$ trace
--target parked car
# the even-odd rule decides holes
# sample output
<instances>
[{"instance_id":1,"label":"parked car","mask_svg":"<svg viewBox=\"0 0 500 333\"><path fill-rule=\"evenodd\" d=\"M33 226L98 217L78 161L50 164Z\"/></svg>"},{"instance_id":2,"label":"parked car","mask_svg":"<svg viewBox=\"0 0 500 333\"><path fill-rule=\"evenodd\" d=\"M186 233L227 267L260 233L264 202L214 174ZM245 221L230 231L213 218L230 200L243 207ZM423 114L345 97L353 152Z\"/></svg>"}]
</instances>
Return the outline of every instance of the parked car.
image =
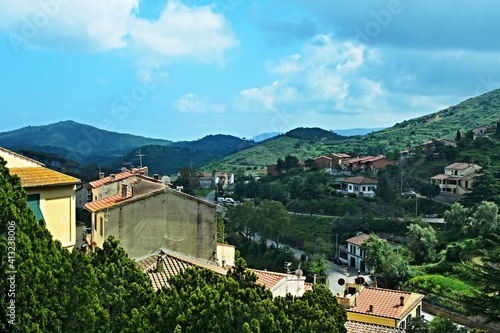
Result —
<instances>
[{"instance_id":1,"label":"parked car","mask_svg":"<svg viewBox=\"0 0 500 333\"><path fill-rule=\"evenodd\" d=\"M403 191L403 195L408 196L415 196L416 194L416 192L412 190L404 192Z\"/></svg>"},{"instance_id":2,"label":"parked car","mask_svg":"<svg viewBox=\"0 0 500 333\"><path fill-rule=\"evenodd\" d=\"M333 260L334 263L338 265L346 265L348 264L347 260L339 257L335 257Z\"/></svg>"}]
</instances>

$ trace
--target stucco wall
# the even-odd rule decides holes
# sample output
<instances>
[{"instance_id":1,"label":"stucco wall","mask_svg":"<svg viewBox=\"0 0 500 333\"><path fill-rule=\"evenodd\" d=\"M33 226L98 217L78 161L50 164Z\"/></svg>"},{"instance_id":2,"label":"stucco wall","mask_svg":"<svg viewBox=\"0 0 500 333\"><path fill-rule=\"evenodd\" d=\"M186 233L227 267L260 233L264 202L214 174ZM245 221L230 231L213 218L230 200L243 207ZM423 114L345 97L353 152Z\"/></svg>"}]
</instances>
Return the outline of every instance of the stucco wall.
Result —
<instances>
[{"instance_id":1,"label":"stucco wall","mask_svg":"<svg viewBox=\"0 0 500 333\"><path fill-rule=\"evenodd\" d=\"M216 239L216 230L215 206L200 201L192 197L167 189L163 191L157 191L150 195L144 196L139 200L128 202L109 209L106 215L104 238L113 235L120 240L120 244L127 252L130 257L134 258L144 256L161 247L199 258L213 260L217 246Z\"/></svg>"},{"instance_id":2,"label":"stucco wall","mask_svg":"<svg viewBox=\"0 0 500 333\"><path fill-rule=\"evenodd\" d=\"M41 210L45 220L47 228L54 238L60 241L63 247L69 248L74 246L76 242L76 203L75 188L74 184L69 186L60 186L41 188L30 188L26 189L27 194L40 194L40 210Z\"/></svg>"}]
</instances>

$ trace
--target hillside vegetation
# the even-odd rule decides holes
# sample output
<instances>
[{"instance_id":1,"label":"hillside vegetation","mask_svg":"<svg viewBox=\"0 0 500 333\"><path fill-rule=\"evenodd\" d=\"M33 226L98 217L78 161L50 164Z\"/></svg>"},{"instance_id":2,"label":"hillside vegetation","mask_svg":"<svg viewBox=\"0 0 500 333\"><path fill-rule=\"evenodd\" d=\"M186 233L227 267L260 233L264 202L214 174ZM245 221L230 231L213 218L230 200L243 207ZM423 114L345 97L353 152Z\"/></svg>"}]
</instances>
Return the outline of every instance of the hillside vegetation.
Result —
<instances>
[{"instance_id":1,"label":"hillside vegetation","mask_svg":"<svg viewBox=\"0 0 500 333\"><path fill-rule=\"evenodd\" d=\"M490 92L467 100L459 104L428 115L404 121L386 129L361 136L353 137L342 137L328 131L316 129L297 129L263 142L257 146L228 156L215 163L207 165L205 169L210 170L235 171L239 168L260 170L264 166L275 163L277 159L294 153L301 161L326 154L344 152L355 156L369 154L374 155L398 152L436 138L454 139L458 129L463 133L475 127L483 125L494 125L500 117L500 88Z\"/></svg>"}]
</instances>

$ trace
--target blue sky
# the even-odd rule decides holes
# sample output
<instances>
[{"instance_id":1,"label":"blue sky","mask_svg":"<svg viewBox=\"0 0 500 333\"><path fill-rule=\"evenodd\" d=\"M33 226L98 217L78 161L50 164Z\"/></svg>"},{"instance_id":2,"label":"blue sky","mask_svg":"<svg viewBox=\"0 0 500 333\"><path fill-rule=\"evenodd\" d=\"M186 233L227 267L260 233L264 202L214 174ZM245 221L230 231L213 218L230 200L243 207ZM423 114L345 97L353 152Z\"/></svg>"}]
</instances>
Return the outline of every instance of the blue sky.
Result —
<instances>
[{"instance_id":1,"label":"blue sky","mask_svg":"<svg viewBox=\"0 0 500 333\"><path fill-rule=\"evenodd\" d=\"M277 0L255 1L231 0L208 1L196 0L175 1L163 0L0 0L0 110L2 117L0 133L30 125L44 125L64 120L72 120L108 130L171 140L194 140L209 134L221 133L250 138L264 132L284 132L297 127L318 127L330 129L387 127L407 119L434 112L500 86L500 45L498 41L500 2L492 0L475 1L385 0L346 1L342 0Z\"/></svg>"}]
</instances>

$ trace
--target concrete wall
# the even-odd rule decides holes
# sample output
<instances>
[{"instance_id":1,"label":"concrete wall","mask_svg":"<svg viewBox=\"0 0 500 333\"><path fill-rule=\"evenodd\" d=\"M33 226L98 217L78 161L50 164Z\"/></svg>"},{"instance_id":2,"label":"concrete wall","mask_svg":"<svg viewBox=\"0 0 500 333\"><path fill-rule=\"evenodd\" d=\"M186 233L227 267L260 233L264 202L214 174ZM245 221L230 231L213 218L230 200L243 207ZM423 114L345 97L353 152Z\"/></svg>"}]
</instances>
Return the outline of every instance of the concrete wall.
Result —
<instances>
[{"instance_id":1,"label":"concrete wall","mask_svg":"<svg viewBox=\"0 0 500 333\"><path fill-rule=\"evenodd\" d=\"M49 230L53 237L61 242L63 247L72 248L76 243L76 206L75 185L70 185L68 186L59 186L40 188L25 188L27 194L40 194L40 208L45 220L47 229Z\"/></svg>"},{"instance_id":2,"label":"concrete wall","mask_svg":"<svg viewBox=\"0 0 500 333\"><path fill-rule=\"evenodd\" d=\"M104 212L104 234L102 238L98 237L97 245L102 246L101 240L106 239L109 235L113 235L120 240L120 244L132 258L141 257L150 253L161 247L199 258L210 260L214 260L217 248L216 237L217 230L216 225L216 212L215 205L210 204L174 190L164 189L138 197L137 200L128 200L122 204L114 206ZM98 230L93 232L100 234L98 224ZM96 222L99 224L99 217Z\"/></svg>"},{"instance_id":3,"label":"concrete wall","mask_svg":"<svg viewBox=\"0 0 500 333\"><path fill-rule=\"evenodd\" d=\"M21 155L20 155L13 153L0 149L0 157L2 157L7 163L7 167L9 168L30 167L42 167L42 164L26 158Z\"/></svg>"}]
</instances>

